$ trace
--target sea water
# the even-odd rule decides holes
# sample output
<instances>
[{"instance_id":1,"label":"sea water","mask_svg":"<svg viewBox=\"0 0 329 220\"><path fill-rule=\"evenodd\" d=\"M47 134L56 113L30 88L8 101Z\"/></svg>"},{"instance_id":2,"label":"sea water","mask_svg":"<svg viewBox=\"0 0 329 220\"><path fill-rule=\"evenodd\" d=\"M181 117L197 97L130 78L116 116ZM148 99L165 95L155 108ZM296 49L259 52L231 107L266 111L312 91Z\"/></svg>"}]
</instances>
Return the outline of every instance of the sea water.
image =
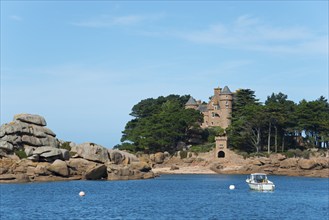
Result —
<instances>
[{"instance_id":1,"label":"sea water","mask_svg":"<svg viewBox=\"0 0 329 220\"><path fill-rule=\"evenodd\" d=\"M155 179L126 181L76 181L15 184L0 184L0 220L15 219L121 219L153 219L157 220L166 219L306 219L329 219L329 178L321 178L292 177L282 176L269 176L269 179L275 183L276 187L275 192L262 192L250 191L245 181L247 175L163 175ZM86 196L79 196L79 191L84 191ZM235 185L234 191L229 189L229 185Z\"/></svg>"}]
</instances>

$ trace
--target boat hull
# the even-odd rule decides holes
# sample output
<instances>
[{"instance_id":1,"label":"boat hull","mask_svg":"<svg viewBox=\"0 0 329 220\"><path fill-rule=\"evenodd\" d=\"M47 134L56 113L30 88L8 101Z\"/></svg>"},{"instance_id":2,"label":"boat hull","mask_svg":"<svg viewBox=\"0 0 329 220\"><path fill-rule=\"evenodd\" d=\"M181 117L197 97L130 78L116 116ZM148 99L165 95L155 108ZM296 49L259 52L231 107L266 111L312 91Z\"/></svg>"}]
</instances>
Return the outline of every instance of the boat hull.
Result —
<instances>
[{"instance_id":1,"label":"boat hull","mask_svg":"<svg viewBox=\"0 0 329 220\"><path fill-rule=\"evenodd\" d=\"M251 190L262 191L274 191L275 187L275 185L274 184L264 183L248 183L249 186Z\"/></svg>"}]
</instances>

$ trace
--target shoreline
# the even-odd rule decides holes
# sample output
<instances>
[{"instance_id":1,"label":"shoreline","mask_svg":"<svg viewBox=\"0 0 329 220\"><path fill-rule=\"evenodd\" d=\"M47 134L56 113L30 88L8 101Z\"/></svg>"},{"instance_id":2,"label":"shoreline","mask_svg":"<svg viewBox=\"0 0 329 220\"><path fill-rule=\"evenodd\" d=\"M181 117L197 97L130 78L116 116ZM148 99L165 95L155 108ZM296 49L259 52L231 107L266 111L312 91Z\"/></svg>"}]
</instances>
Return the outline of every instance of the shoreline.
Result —
<instances>
[{"instance_id":1,"label":"shoreline","mask_svg":"<svg viewBox=\"0 0 329 220\"><path fill-rule=\"evenodd\" d=\"M173 171L170 167L152 168L152 171L156 174L219 174L215 172L208 168L203 167L199 166L192 166L190 167L181 167L178 169L174 169Z\"/></svg>"},{"instance_id":2,"label":"shoreline","mask_svg":"<svg viewBox=\"0 0 329 220\"><path fill-rule=\"evenodd\" d=\"M227 167L220 171L216 172L210 169L210 167L198 166L184 166L180 167L177 169L171 169L171 167L167 166L165 167L158 167L152 168L152 170L156 176L159 175L183 175L187 174L202 175L213 175L217 174L222 175L249 175L249 174L258 172L265 173L268 175L287 176L300 177L321 178L325 178L329 179L329 170L324 170L324 172L314 172L311 170L308 172L297 170L287 172L283 171L279 172L269 172L264 170L254 171L253 170L247 171L243 171L235 169L231 169Z\"/></svg>"}]
</instances>

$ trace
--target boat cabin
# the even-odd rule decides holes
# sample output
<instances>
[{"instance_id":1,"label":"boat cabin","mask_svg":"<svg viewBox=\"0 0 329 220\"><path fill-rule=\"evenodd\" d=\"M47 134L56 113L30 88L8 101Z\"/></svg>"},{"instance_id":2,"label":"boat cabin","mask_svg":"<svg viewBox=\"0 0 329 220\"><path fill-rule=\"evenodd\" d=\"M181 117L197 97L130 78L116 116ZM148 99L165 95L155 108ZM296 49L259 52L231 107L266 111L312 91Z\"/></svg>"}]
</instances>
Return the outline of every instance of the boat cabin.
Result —
<instances>
[{"instance_id":1,"label":"boat cabin","mask_svg":"<svg viewBox=\"0 0 329 220\"><path fill-rule=\"evenodd\" d=\"M251 174L251 178L250 179L258 183L266 182L267 180L267 175L262 173L254 173L256 174Z\"/></svg>"}]
</instances>

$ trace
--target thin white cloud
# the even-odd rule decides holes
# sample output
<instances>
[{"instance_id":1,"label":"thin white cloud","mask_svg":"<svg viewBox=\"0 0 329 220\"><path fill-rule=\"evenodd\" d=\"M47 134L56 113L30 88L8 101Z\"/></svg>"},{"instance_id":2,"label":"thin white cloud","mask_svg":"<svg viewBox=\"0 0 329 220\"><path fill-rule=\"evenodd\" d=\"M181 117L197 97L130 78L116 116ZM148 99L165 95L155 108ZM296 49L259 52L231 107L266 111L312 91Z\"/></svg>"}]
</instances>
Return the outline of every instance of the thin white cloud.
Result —
<instances>
[{"instance_id":1,"label":"thin white cloud","mask_svg":"<svg viewBox=\"0 0 329 220\"><path fill-rule=\"evenodd\" d=\"M123 26L134 25L139 23L145 19L141 16L133 15L117 17L111 17L104 15L97 18L95 18L83 21L70 23L76 26L85 27L96 28L100 28L116 26Z\"/></svg>"},{"instance_id":2,"label":"thin white cloud","mask_svg":"<svg viewBox=\"0 0 329 220\"><path fill-rule=\"evenodd\" d=\"M76 26L94 28L106 28L116 26L127 26L136 25L146 21L151 21L159 19L164 16L162 15L164 14L160 14L156 15L136 15L118 16L116 17L108 15L103 15L93 18L88 19L83 21L73 22L71 24Z\"/></svg>"},{"instance_id":3,"label":"thin white cloud","mask_svg":"<svg viewBox=\"0 0 329 220\"><path fill-rule=\"evenodd\" d=\"M9 16L10 19L16 21L21 21L22 19L22 17L16 15L13 15Z\"/></svg>"},{"instance_id":4,"label":"thin white cloud","mask_svg":"<svg viewBox=\"0 0 329 220\"><path fill-rule=\"evenodd\" d=\"M187 31L182 31L174 33L172 35L191 42L202 44L210 44L217 45L228 48L270 52L293 53L307 52L323 54L328 54L328 47L327 34L318 34L304 27L275 27L261 22L258 18L254 18L248 15L244 15L237 18L235 21L230 24L223 24L221 23L208 26L205 30Z\"/></svg>"}]
</instances>

